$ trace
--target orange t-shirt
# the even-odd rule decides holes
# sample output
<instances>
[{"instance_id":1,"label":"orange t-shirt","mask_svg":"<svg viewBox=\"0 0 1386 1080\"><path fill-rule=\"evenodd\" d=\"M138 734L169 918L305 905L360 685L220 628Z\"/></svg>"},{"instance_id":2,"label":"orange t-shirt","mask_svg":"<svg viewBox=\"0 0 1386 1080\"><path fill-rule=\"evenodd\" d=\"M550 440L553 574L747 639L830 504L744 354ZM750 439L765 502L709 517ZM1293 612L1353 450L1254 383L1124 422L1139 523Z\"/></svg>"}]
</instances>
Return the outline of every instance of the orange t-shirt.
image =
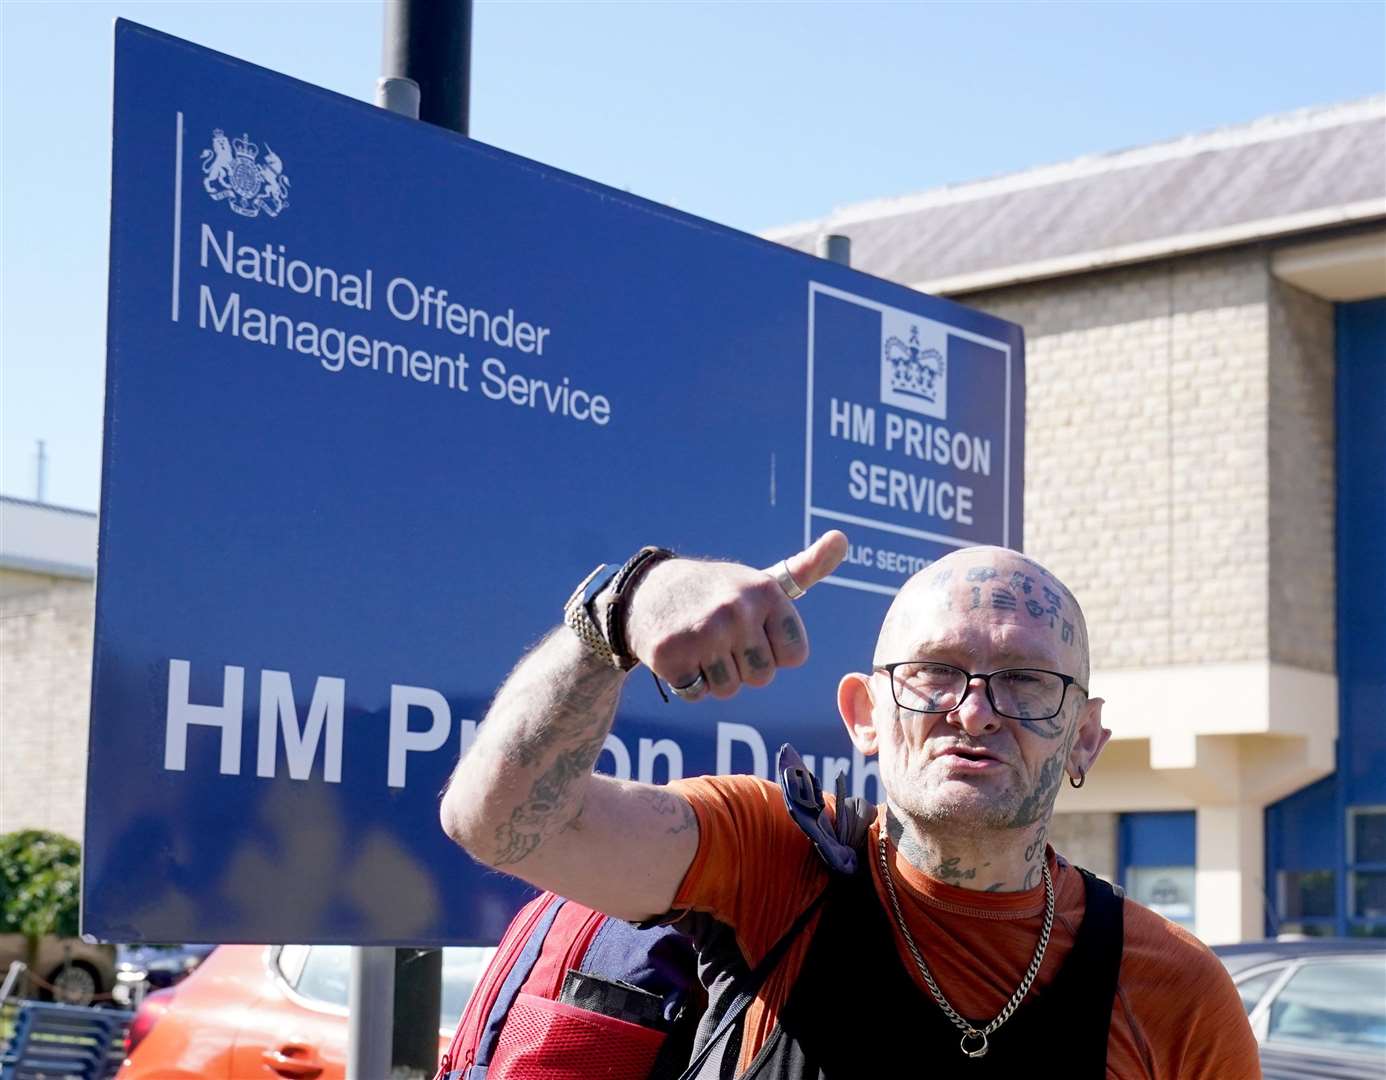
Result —
<instances>
[{"instance_id":1,"label":"orange t-shirt","mask_svg":"<svg viewBox=\"0 0 1386 1080\"><path fill-rule=\"evenodd\" d=\"M1124 906L1124 948L1108 1043L1107 1073L1122 1080L1252 1080L1261 1076L1257 1046L1238 993L1221 963L1196 937L1128 898ZM778 786L758 778L738 775L692 778L671 785L693 804L700 830L699 848L675 897L674 911L703 911L732 929L746 964L754 966L828 883L830 875L808 839L788 815ZM896 889L906 920L944 995L964 1017L996 1016L1022 980L1038 941L1044 906L1043 886L1019 893L990 893L963 889L932 879L897 856L891 848ZM738 1072L743 1072L769 1037L804 962L814 929L810 922L748 1010ZM1083 915L1085 891L1081 873L1047 849L1057 899L1051 938L1033 989L1051 983L1070 951ZM927 991L897 929L896 942L905 967L927 997ZM870 859L875 888L886 904L878 858ZM871 852L878 841L879 816L871 828Z\"/></svg>"}]
</instances>

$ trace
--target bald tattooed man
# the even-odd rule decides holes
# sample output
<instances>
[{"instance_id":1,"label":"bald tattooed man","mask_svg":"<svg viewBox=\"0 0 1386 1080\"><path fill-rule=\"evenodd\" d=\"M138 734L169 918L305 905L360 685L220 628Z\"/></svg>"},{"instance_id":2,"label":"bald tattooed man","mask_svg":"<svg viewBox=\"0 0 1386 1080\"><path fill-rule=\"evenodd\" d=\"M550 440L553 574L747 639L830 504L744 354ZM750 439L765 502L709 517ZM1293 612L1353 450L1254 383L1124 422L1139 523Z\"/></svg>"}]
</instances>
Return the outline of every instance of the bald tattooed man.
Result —
<instances>
[{"instance_id":1,"label":"bald tattooed man","mask_svg":"<svg viewBox=\"0 0 1386 1080\"><path fill-rule=\"evenodd\" d=\"M814 910L724 1045L708 1056L701 1076L786 1080L901 1076L980 1077L1040 1074L1173 1080L1242 1080L1261 1076L1256 1045L1237 992L1220 963L1197 939L1066 860L1045 841L1060 783L1083 784L1111 733L1102 727L1102 700L1089 694L1088 634L1078 599L1042 565L1008 548L974 547L953 552L910 578L895 598L880 629L871 670L841 676L837 707L855 748L878 759L884 802L869 815L860 874L834 876L787 813L777 785L744 775L698 777L655 786L593 774L629 668L643 662L688 701L727 698L808 659L808 633L791 601L833 571L846 552L847 538L835 530L769 570L675 557L647 548L622 567L600 568L572 597L565 622L519 663L502 688L442 800L441 817L446 831L477 860L625 920L672 920L694 916L714 926L743 969L753 968L808 908Z\"/></svg>"}]
</instances>

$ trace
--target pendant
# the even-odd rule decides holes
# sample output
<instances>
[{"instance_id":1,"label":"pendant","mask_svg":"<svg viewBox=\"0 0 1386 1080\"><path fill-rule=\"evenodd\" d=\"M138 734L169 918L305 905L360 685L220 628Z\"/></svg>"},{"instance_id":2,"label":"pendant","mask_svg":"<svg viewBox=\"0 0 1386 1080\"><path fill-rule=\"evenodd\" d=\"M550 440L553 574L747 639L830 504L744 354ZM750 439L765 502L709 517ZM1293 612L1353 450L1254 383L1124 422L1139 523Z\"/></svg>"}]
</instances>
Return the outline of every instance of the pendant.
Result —
<instances>
[{"instance_id":1,"label":"pendant","mask_svg":"<svg viewBox=\"0 0 1386 1080\"><path fill-rule=\"evenodd\" d=\"M980 1058L986 1055L988 1048L988 1040L984 1031L971 1030L964 1033L960 1043L961 1050L969 1058ZM967 1047L969 1039L980 1039L980 1046L971 1050Z\"/></svg>"}]
</instances>

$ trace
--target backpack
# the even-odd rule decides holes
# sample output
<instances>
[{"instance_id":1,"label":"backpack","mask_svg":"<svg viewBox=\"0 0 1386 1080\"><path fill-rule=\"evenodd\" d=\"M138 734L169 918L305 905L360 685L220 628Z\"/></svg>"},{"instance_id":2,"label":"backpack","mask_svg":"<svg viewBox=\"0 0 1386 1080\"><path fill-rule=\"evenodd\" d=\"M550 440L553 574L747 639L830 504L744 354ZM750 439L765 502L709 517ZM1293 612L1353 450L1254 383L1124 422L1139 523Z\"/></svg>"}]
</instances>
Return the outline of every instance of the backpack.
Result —
<instances>
[{"instance_id":1,"label":"backpack","mask_svg":"<svg viewBox=\"0 0 1386 1080\"><path fill-rule=\"evenodd\" d=\"M673 926L634 926L547 891L529 902L513 919L467 1004L434 1080L582 1080L594 1076L613 1080L667 1080L694 1075L712 1048L730 1030L821 902L826 891L798 918L757 967L735 980L731 1000L695 1058L688 1060L708 1000L698 980L697 951L691 938ZM781 747L776 768L788 810L834 873L854 873L871 811L863 799L847 798L843 778L837 781L838 813L830 818L818 782L789 744Z\"/></svg>"},{"instance_id":2,"label":"backpack","mask_svg":"<svg viewBox=\"0 0 1386 1080\"><path fill-rule=\"evenodd\" d=\"M437 1074L439 1080L543 1080L596 1075L652 1077L662 1048L676 1028L682 1034L690 1009L699 1012L696 961L691 942L672 927L639 928L547 891L525 905L511 923L470 998Z\"/></svg>"}]
</instances>

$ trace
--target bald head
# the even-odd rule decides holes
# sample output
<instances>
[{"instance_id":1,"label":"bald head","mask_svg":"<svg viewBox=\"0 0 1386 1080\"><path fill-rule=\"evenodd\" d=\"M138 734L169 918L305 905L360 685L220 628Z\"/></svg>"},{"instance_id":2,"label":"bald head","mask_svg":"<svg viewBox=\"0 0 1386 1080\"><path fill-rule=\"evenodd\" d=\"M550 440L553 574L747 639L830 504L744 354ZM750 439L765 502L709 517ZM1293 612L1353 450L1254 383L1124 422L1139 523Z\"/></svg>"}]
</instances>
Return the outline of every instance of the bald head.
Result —
<instances>
[{"instance_id":1,"label":"bald head","mask_svg":"<svg viewBox=\"0 0 1386 1080\"><path fill-rule=\"evenodd\" d=\"M1085 687L1089 677L1088 637L1082 610L1069 588L1039 563L1008 548L980 546L958 549L911 577L895 598L882 625L875 652L876 664L891 663L917 655L921 646L934 642L978 640L983 629L987 631L987 640L1001 642L1019 655L1029 649L1037 656L1051 655Z\"/></svg>"}]
</instances>

